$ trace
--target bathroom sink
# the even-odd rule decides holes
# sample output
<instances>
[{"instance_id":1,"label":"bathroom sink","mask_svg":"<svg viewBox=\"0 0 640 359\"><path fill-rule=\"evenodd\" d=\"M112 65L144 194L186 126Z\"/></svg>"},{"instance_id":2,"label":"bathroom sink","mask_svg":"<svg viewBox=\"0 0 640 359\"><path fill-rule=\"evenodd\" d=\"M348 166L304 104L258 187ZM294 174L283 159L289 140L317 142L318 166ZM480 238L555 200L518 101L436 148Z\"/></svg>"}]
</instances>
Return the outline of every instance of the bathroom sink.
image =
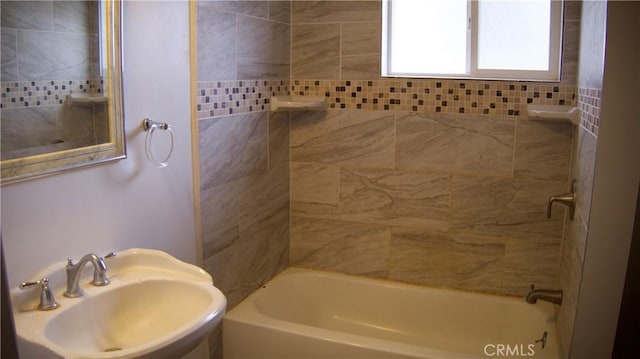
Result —
<instances>
[{"instance_id":1,"label":"bathroom sink","mask_svg":"<svg viewBox=\"0 0 640 359\"><path fill-rule=\"evenodd\" d=\"M67 298L63 296L66 284L64 269L66 262L54 265L37 277L48 277L59 305L57 309L46 311L38 311L39 291L12 291L16 331L21 342L21 350L27 347L26 357L103 358L175 358L186 354L203 340L221 320L226 308L226 298L212 283L211 277L198 267L182 262L164 252L145 249L133 249L119 252L117 256L106 261L110 285L99 287L90 285L93 268L85 268L81 282L84 295L78 298Z\"/></svg>"}]
</instances>

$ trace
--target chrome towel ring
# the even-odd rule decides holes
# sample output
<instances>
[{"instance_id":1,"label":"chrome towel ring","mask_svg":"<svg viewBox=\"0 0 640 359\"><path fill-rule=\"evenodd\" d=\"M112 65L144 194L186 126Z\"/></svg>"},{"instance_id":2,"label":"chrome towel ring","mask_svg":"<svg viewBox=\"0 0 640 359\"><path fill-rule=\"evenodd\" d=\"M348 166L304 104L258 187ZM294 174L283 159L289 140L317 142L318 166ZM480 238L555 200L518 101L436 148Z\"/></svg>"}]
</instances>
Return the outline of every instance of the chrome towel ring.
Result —
<instances>
[{"instance_id":1,"label":"chrome towel ring","mask_svg":"<svg viewBox=\"0 0 640 359\"><path fill-rule=\"evenodd\" d=\"M155 122L148 118L143 120L142 125L143 129L148 132L147 133L145 141L145 153L148 160L155 166L159 168L167 167L168 161L171 156L173 152L174 144L174 133L172 128L169 124L162 122ZM151 145L152 144L153 134L156 129L167 130L170 135L170 145L169 150L165 158L161 160L158 160L153 153Z\"/></svg>"}]
</instances>

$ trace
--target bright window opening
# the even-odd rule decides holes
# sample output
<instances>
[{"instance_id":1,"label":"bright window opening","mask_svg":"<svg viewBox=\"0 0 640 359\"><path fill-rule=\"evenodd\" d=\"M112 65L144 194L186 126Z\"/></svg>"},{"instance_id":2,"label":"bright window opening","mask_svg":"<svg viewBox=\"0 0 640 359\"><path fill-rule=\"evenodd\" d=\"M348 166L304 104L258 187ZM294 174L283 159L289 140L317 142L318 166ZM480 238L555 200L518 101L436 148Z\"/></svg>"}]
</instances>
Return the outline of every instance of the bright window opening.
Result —
<instances>
[{"instance_id":1,"label":"bright window opening","mask_svg":"<svg viewBox=\"0 0 640 359\"><path fill-rule=\"evenodd\" d=\"M549 0L383 0L383 36L382 75L392 77L437 77L503 79L544 81L558 81L560 72L562 25L562 1Z\"/></svg>"}]
</instances>

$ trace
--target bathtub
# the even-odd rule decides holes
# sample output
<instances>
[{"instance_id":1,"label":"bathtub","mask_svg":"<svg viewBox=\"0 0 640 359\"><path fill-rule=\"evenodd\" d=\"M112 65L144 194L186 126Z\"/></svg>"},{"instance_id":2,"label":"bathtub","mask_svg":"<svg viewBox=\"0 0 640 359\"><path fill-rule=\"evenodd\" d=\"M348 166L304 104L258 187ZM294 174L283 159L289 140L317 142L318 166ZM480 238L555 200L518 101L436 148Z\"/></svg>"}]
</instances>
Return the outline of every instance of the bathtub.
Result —
<instances>
[{"instance_id":1,"label":"bathtub","mask_svg":"<svg viewBox=\"0 0 640 359\"><path fill-rule=\"evenodd\" d=\"M225 359L273 358L278 359L344 358L462 358L513 357L560 358L555 327L555 311L552 304L540 301L534 305L528 304L521 298L486 295L461 291L420 287L340 274L289 268L228 312L223 319L223 350ZM538 341L546 331L545 349Z\"/></svg>"}]
</instances>

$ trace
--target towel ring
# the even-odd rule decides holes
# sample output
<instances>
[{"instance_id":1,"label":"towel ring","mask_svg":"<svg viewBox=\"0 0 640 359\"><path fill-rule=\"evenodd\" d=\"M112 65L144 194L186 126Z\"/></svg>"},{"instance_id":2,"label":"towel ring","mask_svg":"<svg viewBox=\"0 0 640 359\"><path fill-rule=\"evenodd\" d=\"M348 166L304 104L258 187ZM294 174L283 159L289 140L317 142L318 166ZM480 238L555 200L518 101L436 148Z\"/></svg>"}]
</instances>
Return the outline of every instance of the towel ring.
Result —
<instances>
[{"instance_id":1,"label":"towel ring","mask_svg":"<svg viewBox=\"0 0 640 359\"><path fill-rule=\"evenodd\" d=\"M168 161L171 156L173 152L174 144L174 133L172 128L169 124L161 122L155 122L148 118L143 120L142 127L147 133L145 141L145 153L148 160L155 166L159 168L167 167ZM168 153L164 159L158 160L153 153L151 146L153 134L156 129L167 130L170 135L170 147Z\"/></svg>"}]
</instances>

